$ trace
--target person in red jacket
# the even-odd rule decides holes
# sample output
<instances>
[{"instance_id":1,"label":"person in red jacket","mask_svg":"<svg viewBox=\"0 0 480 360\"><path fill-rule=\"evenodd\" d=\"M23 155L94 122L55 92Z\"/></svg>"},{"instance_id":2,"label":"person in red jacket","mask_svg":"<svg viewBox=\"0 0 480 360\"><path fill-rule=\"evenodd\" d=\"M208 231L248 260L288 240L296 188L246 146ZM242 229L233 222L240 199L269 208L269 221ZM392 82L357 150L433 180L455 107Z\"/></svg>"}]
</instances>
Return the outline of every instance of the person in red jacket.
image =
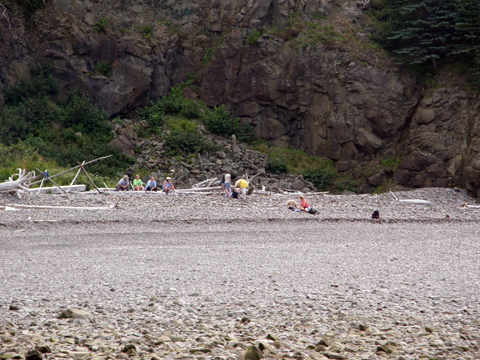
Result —
<instances>
[{"instance_id":1,"label":"person in red jacket","mask_svg":"<svg viewBox=\"0 0 480 360\"><path fill-rule=\"evenodd\" d=\"M301 194L300 197L300 201L301 199L300 206L300 210L302 211L309 212L310 208L309 208L306 200Z\"/></svg>"}]
</instances>

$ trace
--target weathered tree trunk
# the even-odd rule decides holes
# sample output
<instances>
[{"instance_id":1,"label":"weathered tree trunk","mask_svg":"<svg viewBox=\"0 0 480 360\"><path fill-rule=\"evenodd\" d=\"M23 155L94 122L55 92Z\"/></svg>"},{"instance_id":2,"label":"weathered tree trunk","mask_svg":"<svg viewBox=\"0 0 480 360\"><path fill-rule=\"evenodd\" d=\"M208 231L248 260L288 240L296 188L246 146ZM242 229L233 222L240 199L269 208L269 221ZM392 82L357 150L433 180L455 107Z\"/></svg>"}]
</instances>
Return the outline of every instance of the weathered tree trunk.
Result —
<instances>
[{"instance_id":1,"label":"weathered tree trunk","mask_svg":"<svg viewBox=\"0 0 480 360\"><path fill-rule=\"evenodd\" d=\"M27 190L31 183L31 179L35 177L35 172L30 172L25 175L26 169L16 169L20 172L18 174L14 174L10 176L8 181L0 183L0 191L15 191L17 192L21 190ZM15 177L19 177L15 180L14 179Z\"/></svg>"}]
</instances>

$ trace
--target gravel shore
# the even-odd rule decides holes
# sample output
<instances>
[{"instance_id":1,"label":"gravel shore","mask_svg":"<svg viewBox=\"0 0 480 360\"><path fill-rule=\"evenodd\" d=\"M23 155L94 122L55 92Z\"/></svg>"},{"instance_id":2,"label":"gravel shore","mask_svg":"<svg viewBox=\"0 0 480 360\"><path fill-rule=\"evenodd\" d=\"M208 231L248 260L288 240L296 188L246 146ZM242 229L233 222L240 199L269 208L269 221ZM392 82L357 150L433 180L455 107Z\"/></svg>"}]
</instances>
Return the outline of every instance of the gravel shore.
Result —
<instances>
[{"instance_id":1,"label":"gravel shore","mask_svg":"<svg viewBox=\"0 0 480 360\"><path fill-rule=\"evenodd\" d=\"M423 189L395 194L399 199L421 199L431 201L428 206L400 203L391 194L358 196L308 195L307 202L319 211L317 216L286 210L285 200L296 197L282 195L252 196L244 200L225 199L218 195L166 196L150 194L70 195L69 199L56 195L31 196L18 199L4 194L0 204L16 204L102 207L120 200L118 210L36 210L0 211L0 358L93 359L256 359L260 357L278 359L480 359L480 210L463 206L476 204L465 192L448 189ZM380 221L371 221L372 210L380 210Z\"/></svg>"}]
</instances>

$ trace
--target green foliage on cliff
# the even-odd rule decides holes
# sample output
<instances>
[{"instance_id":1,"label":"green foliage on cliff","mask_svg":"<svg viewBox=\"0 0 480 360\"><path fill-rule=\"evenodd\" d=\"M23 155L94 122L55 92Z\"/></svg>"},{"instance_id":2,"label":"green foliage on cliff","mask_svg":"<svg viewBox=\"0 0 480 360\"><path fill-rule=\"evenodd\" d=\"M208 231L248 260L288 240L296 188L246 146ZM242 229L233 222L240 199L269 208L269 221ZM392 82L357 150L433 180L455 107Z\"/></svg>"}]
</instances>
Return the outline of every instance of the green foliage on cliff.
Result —
<instances>
[{"instance_id":1,"label":"green foliage on cliff","mask_svg":"<svg viewBox=\"0 0 480 360\"><path fill-rule=\"evenodd\" d=\"M388 50L397 55L398 63L417 68L419 72L435 72L440 66L454 62L461 62L468 70L477 84L480 80L480 3L476 0L425 0L420 2L413 0L372 0L370 13L378 20L377 32L373 38L380 43Z\"/></svg>"},{"instance_id":2,"label":"green foliage on cliff","mask_svg":"<svg viewBox=\"0 0 480 360\"><path fill-rule=\"evenodd\" d=\"M111 76L112 66L109 62L105 61L101 61L95 65L95 72L105 76L108 77L110 77Z\"/></svg>"},{"instance_id":3,"label":"green foliage on cliff","mask_svg":"<svg viewBox=\"0 0 480 360\"><path fill-rule=\"evenodd\" d=\"M287 163L283 157L276 157L278 158L273 158L268 161L266 170L274 174L286 174L288 171Z\"/></svg>"},{"instance_id":4,"label":"green foliage on cliff","mask_svg":"<svg viewBox=\"0 0 480 360\"><path fill-rule=\"evenodd\" d=\"M21 6L26 8L29 12L34 12L41 9L45 7L44 2L43 0L15 0L15 2Z\"/></svg>"},{"instance_id":5,"label":"green foliage on cliff","mask_svg":"<svg viewBox=\"0 0 480 360\"><path fill-rule=\"evenodd\" d=\"M253 29L251 33L246 36L245 41L248 44L257 44L259 39L262 35L263 33L263 29Z\"/></svg>"},{"instance_id":6,"label":"green foliage on cliff","mask_svg":"<svg viewBox=\"0 0 480 360\"><path fill-rule=\"evenodd\" d=\"M143 27L142 27L140 31L141 35L146 39L148 39L152 36L153 32L153 26L151 25L147 25Z\"/></svg>"},{"instance_id":7,"label":"green foliage on cliff","mask_svg":"<svg viewBox=\"0 0 480 360\"><path fill-rule=\"evenodd\" d=\"M113 138L112 128L106 112L100 110L90 103L89 99L77 90L68 91L64 100L60 101L55 96L58 90L56 81L51 75L49 65L34 66L31 71L31 79L21 81L4 92L5 106L0 109L0 144L8 146L19 144L32 147L40 156L53 160L60 166L67 166L76 165L77 161L88 160L110 154L115 154L112 158L93 164L89 167L90 171L107 176L115 176L130 165L133 161L122 154L118 150L107 145Z\"/></svg>"},{"instance_id":8,"label":"green foliage on cliff","mask_svg":"<svg viewBox=\"0 0 480 360\"><path fill-rule=\"evenodd\" d=\"M183 90L187 87L194 89L193 82L193 78L188 81L177 85L171 88L168 95L150 104L150 106L138 111L139 118L147 121L150 126L148 132L163 134L162 128L169 128L170 132L166 139L166 145L174 155L178 155L183 152L186 155L211 150L211 146L198 131L198 125L203 124L208 130L217 135L228 136L235 135L239 141L250 141L254 138L254 134L253 130L250 126L240 123L240 118L234 114L230 113L223 105L212 109L207 107L201 100L195 100L187 98L183 95ZM171 125L174 124L173 118L176 118L177 126ZM166 121L167 117L170 117L170 122Z\"/></svg>"},{"instance_id":9,"label":"green foliage on cliff","mask_svg":"<svg viewBox=\"0 0 480 360\"><path fill-rule=\"evenodd\" d=\"M110 19L108 18L101 17L92 25L94 32L101 33L105 33L108 25L109 25L110 21Z\"/></svg>"},{"instance_id":10,"label":"green foliage on cliff","mask_svg":"<svg viewBox=\"0 0 480 360\"><path fill-rule=\"evenodd\" d=\"M304 179L309 181L313 183L316 189L322 191L327 190L329 185L331 185L332 181L336 174L334 170L330 168L314 168L316 169L307 170L302 173Z\"/></svg>"},{"instance_id":11,"label":"green foliage on cliff","mask_svg":"<svg viewBox=\"0 0 480 360\"><path fill-rule=\"evenodd\" d=\"M230 113L224 105L211 109L207 109L203 115L202 120L206 127L213 133L218 135L227 136L235 135L238 140L241 141L247 142L253 139L254 135L253 129L249 126L240 122L240 118L234 114Z\"/></svg>"},{"instance_id":12,"label":"green foliage on cliff","mask_svg":"<svg viewBox=\"0 0 480 360\"><path fill-rule=\"evenodd\" d=\"M205 140L202 134L198 131L197 124L193 121L185 119L176 119L176 122L172 119L168 124L169 130L165 137L165 146L168 150L169 155L173 156L195 154L204 151L209 151L214 150L213 145Z\"/></svg>"}]
</instances>

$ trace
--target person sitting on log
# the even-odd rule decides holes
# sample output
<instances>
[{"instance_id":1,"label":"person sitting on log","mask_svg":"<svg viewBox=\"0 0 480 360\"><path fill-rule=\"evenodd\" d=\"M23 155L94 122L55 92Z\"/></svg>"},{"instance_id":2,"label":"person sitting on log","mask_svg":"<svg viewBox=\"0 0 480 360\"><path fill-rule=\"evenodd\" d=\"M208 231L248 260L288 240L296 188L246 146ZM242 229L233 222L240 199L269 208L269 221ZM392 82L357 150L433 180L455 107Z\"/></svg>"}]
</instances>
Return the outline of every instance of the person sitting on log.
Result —
<instances>
[{"instance_id":1,"label":"person sitting on log","mask_svg":"<svg viewBox=\"0 0 480 360\"><path fill-rule=\"evenodd\" d=\"M157 185L155 180L153 176L152 176L150 180L148 181L146 185L146 190L144 191L152 191L156 192L157 190Z\"/></svg>"},{"instance_id":2,"label":"person sitting on log","mask_svg":"<svg viewBox=\"0 0 480 360\"><path fill-rule=\"evenodd\" d=\"M128 176L126 175L117 183L116 187L116 191L129 191L129 183Z\"/></svg>"},{"instance_id":3,"label":"person sitting on log","mask_svg":"<svg viewBox=\"0 0 480 360\"><path fill-rule=\"evenodd\" d=\"M133 182L134 190L137 191L143 191L144 189L143 183L138 174L137 173L135 180Z\"/></svg>"},{"instance_id":4,"label":"person sitting on log","mask_svg":"<svg viewBox=\"0 0 480 360\"><path fill-rule=\"evenodd\" d=\"M170 193L175 193L175 189L170 177L167 177L163 184L163 190L167 195Z\"/></svg>"}]
</instances>

